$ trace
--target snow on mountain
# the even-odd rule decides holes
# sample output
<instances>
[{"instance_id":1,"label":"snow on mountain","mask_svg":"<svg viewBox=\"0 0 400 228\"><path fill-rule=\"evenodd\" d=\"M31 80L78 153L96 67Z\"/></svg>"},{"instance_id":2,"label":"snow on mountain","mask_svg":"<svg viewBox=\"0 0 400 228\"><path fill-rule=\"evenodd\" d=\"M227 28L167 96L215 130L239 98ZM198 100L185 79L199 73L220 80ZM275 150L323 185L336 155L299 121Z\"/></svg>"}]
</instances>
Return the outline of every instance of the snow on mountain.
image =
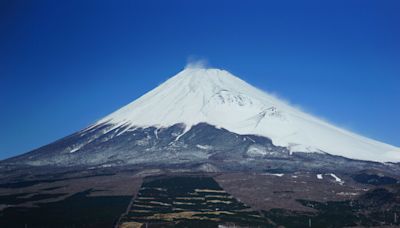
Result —
<instances>
[{"instance_id":1,"label":"snow on mountain","mask_svg":"<svg viewBox=\"0 0 400 228\"><path fill-rule=\"evenodd\" d=\"M400 149L396 147L358 135L332 125L301 111L274 97L254 87L224 70L192 67L185 69L162 84L133 102L127 105L97 122L95 126L106 123L113 124L115 128L124 126L125 131L133 128L154 126L158 128L172 126L178 123L183 123L186 127L185 133L193 126L203 122L240 134L250 134L264 136L270 138L275 145L287 147L293 152L322 152L354 159L384 162L400 162Z\"/></svg>"}]
</instances>

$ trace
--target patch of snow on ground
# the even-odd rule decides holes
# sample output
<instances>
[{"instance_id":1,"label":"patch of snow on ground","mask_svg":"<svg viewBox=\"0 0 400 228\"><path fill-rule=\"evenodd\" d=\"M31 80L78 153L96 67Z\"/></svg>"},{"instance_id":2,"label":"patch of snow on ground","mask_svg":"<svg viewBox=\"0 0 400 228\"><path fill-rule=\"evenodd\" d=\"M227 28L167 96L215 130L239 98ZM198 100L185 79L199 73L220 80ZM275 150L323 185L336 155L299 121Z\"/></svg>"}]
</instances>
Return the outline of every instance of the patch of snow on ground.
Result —
<instances>
[{"instance_id":1,"label":"patch of snow on ground","mask_svg":"<svg viewBox=\"0 0 400 228\"><path fill-rule=\"evenodd\" d=\"M322 180L323 179L323 175L321 174L317 174L317 179Z\"/></svg>"},{"instance_id":2,"label":"patch of snow on ground","mask_svg":"<svg viewBox=\"0 0 400 228\"><path fill-rule=\"evenodd\" d=\"M158 129L156 129L155 128L154 133L156 137L156 139L159 139L158 134Z\"/></svg>"},{"instance_id":3,"label":"patch of snow on ground","mask_svg":"<svg viewBox=\"0 0 400 228\"><path fill-rule=\"evenodd\" d=\"M267 151L266 150L263 146L257 145L251 145L248 149L246 153L251 157L263 156L267 155Z\"/></svg>"},{"instance_id":4,"label":"patch of snow on ground","mask_svg":"<svg viewBox=\"0 0 400 228\"><path fill-rule=\"evenodd\" d=\"M72 153L76 152L82 148L79 146L77 147L76 147L70 150L70 153Z\"/></svg>"},{"instance_id":5,"label":"patch of snow on ground","mask_svg":"<svg viewBox=\"0 0 400 228\"><path fill-rule=\"evenodd\" d=\"M208 150L212 149L212 146L206 145L199 145L199 144L195 146L198 148L204 150Z\"/></svg>"},{"instance_id":6,"label":"patch of snow on ground","mask_svg":"<svg viewBox=\"0 0 400 228\"><path fill-rule=\"evenodd\" d=\"M343 183L345 182L341 180L343 179L341 179L337 176L334 174L333 173L329 174L329 175L334 178L336 182L337 182L341 185L345 184Z\"/></svg>"},{"instance_id":7,"label":"patch of snow on ground","mask_svg":"<svg viewBox=\"0 0 400 228\"><path fill-rule=\"evenodd\" d=\"M285 174L281 174L269 173L264 173L264 175L275 176L279 177L283 177L284 175Z\"/></svg>"},{"instance_id":8,"label":"patch of snow on ground","mask_svg":"<svg viewBox=\"0 0 400 228\"><path fill-rule=\"evenodd\" d=\"M344 196L358 196L359 194L360 193L348 192L341 192L337 193L337 195Z\"/></svg>"}]
</instances>

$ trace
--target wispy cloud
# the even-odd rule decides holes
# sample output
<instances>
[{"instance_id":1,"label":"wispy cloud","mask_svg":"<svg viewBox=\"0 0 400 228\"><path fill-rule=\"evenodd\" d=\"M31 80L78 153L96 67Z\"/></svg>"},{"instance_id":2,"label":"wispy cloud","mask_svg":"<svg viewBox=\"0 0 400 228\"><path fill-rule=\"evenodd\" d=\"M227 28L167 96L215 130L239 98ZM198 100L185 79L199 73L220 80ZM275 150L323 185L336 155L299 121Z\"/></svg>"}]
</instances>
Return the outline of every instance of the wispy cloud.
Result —
<instances>
[{"instance_id":1,"label":"wispy cloud","mask_svg":"<svg viewBox=\"0 0 400 228\"><path fill-rule=\"evenodd\" d=\"M207 59L203 58L201 58L193 56L189 56L187 60L187 63L185 67L187 69L199 69L208 68L209 66Z\"/></svg>"}]
</instances>

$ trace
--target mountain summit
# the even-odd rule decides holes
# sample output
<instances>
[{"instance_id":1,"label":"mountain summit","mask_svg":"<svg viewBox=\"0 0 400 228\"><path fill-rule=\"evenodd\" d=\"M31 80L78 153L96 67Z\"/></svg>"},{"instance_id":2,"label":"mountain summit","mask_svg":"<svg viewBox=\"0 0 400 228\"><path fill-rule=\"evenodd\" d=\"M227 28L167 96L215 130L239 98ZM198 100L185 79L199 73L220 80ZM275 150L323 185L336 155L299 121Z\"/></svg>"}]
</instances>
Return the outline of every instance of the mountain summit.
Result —
<instances>
[{"instance_id":1,"label":"mountain summit","mask_svg":"<svg viewBox=\"0 0 400 228\"><path fill-rule=\"evenodd\" d=\"M142 97L100 120L89 127L50 144L20 156L1 161L0 165L61 166L106 167L131 165L157 168L162 167L185 167L189 170L197 169L209 171L222 170L263 170L267 167L286 168L291 170L304 169L318 169L337 170L339 163L343 170L354 169L361 170L371 166L369 161L380 162L400 162L400 149L371 139L366 138L334 126L295 108L273 96L254 87L224 70L191 67L185 69Z\"/></svg>"},{"instance_id":2,"label":"mountain summit","mask_svg":"<svg viewBox=\"0 0 400 228\"><path fill-rule=\"evenodd\" d=\"M332 125L292 107L279 99L254 87L225 70L215 69L208 69L195 67L185 69L142 97L97 122L94 127L105 123L111 124L116 128L124 127L125 131L133 128L148 127L165 128L180 123L185 124L185 130L178 138L199 123L206 123L239 134L257 135L270 138L275 145L286 147L292 152L325 152L330 154L343 156L348 158L384 162L400 162L400 149L393 146L363 137Z\"/></svg>"}]
</instances>

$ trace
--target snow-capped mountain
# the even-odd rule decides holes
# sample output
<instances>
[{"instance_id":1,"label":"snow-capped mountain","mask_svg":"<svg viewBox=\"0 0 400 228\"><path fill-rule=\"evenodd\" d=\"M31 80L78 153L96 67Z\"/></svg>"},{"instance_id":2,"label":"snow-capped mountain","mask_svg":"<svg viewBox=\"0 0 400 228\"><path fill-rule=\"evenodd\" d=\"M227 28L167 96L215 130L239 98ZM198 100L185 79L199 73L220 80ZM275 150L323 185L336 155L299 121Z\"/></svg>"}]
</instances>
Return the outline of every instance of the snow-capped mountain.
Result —
<instances>
[{"instance_id":1,"label":"snow-capped mountain","mask_svg":"<svg viewBox=\"0 0 400 228\"><path fill-rule=\"evenodd\" d=\"M332 125L292 107L286 103L252 86L224 70L214 69L207 69L194 67L185 69L158 87L131 103L101 120L94 126L107 123L113 125L115 129L124 125L125 131L140 127L144 128L148 127L163 128L172 126L181 122L186 126L182 135L199 123L206 123L242 135L257 135L266 137L271 139L274 145L286 147L292 152L323 152L355 159L384 162L400 162L400 149L393 146L363 137Z\"/></svg>"},{"instance_id":2,"label":"snow-capped mountain","mask_svg":"<svg viewBox=\"0 0 400 228\"><path fill-rule=\"evenodd\" d=\"M297 170L301 169L334 170L361 170L378 166L383 169L392 169L396 172L400 172L400 167L372 162L400 162L400 148L366 138L334 126L295 108L273 96L254 87L224 70L188 67L156 88L124 107L98 121L89 127L55 142L25 154L0 162L0 166L28 165L33 166L66 166L103 167L131 165L150 167L177 167L207 171L212 170L263 170L270 168Z\"/></svg>"}]
</instances>

